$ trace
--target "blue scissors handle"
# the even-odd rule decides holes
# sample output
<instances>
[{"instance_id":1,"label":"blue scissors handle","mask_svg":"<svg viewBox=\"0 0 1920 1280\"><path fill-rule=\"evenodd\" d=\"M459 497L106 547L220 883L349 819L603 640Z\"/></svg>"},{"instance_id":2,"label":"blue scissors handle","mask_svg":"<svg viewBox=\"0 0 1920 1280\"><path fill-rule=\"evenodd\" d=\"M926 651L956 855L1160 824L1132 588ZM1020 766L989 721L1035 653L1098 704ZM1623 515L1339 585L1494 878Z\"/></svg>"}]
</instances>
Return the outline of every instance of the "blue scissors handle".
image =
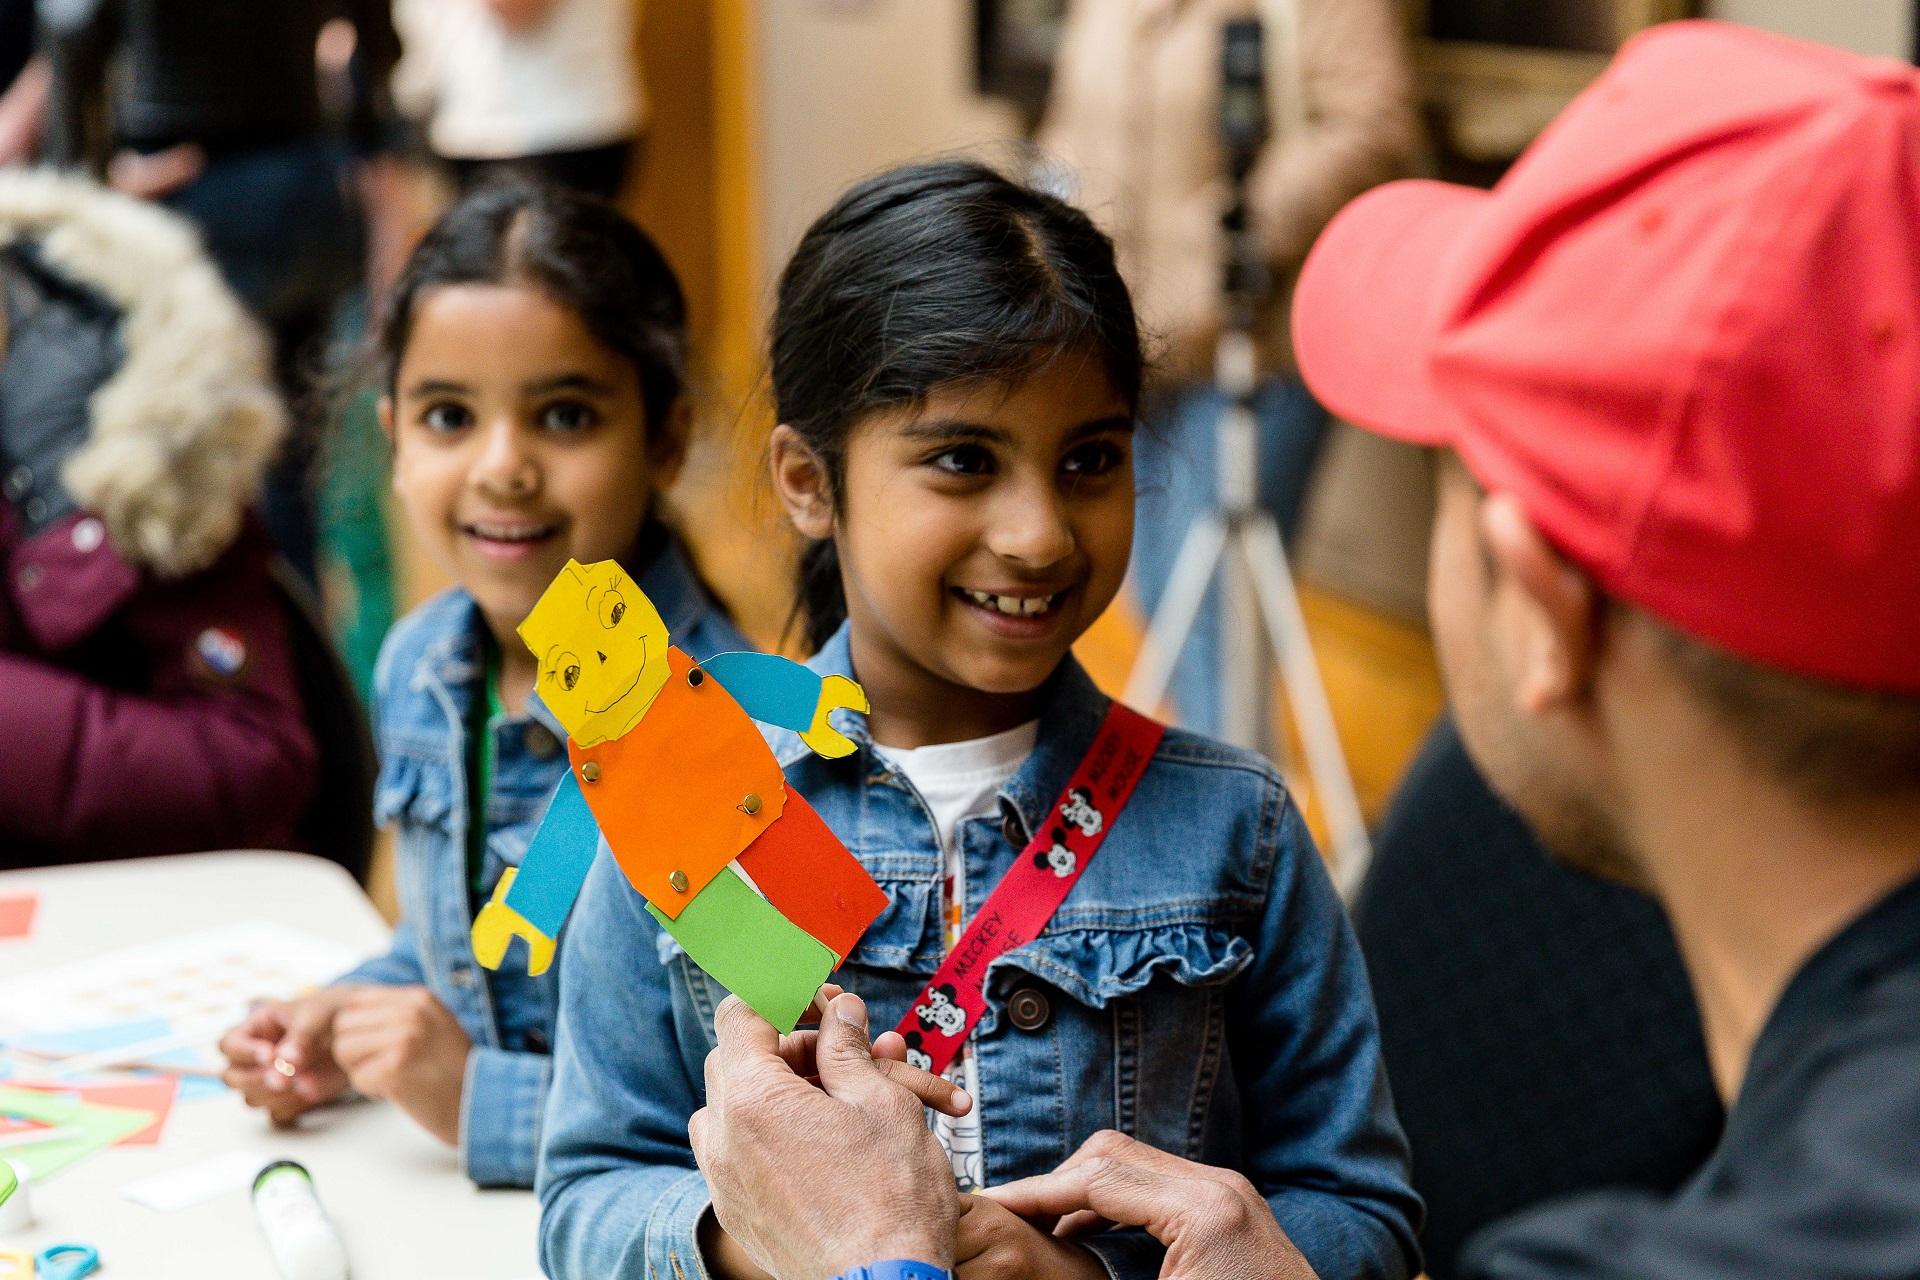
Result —
<instances>
[{"instance_id":1,"label":"blue scissors handle","mask_svg":"<svg viewBox=\"0 0 1920 1280\"><path fill-rule=\"evenodd\" d=\"M99 1268L99 1253L93 1246L75 1243L63 1243L50 1246L42 1250L38 1256L38 1274L41 1280L80 1280Z\"/></svg>"}]
</instances>

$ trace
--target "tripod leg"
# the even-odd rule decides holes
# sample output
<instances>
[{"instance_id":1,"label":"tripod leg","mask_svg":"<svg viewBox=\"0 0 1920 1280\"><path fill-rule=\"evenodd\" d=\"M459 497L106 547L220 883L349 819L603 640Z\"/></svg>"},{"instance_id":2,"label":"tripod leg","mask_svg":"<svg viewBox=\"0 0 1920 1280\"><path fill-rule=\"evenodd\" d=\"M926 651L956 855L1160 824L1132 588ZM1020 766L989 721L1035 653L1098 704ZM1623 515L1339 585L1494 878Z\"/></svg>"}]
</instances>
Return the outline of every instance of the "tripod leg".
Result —
<instances>
[{"instance_id":1,"label":"tripod leg","mask_svg":"<svg viewBox=\"0 0 1920 1280\"><path fill-rule=\"evenodd\" d=\"M1175 561L1158 611L1152 619L1121 701L1150 713L1164 697L1175 661L1189 636L1225 545L1226 527L1218 516L1210 514L1197 518L1188 530Z\"/></svg>"},{"instance_id":2,"label":"tripod leg","mask_svg":"<svg viewBox=\"0 0 1920 1280\"><path fill-rule=\"evenodd\" d=\"M1312 780L1327 818L1335 855L1335 879L1344 898L1351 902L1371 858L1370 841L1312 647L1282 541L1272 519L1262 517L1247 525L1245 550L1292 709L1300 731Z\"/></svg>"}]
</instances>

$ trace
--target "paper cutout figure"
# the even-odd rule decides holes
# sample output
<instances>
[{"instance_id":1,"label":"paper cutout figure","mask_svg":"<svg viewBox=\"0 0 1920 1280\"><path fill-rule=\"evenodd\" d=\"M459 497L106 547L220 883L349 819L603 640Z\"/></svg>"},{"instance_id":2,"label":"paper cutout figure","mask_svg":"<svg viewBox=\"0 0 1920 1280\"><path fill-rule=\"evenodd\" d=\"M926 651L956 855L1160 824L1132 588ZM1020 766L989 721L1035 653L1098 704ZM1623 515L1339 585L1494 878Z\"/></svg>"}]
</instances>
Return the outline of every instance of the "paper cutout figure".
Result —
<instances>
[{"instance_id":1,"label":"paper cutout figure","mask_svg":"<svg viewBox=\"0 0 1920 1280\"><path fill-rule=\"evenodd\" d=\"M551 962L557 935L603 839L624 874L662 926L699 966L783 1031L790 1031L827 978L886 904L885 895L802 797L791 792L754 719L793 729L818 754L831 758L851 753L854 744L827 722L833 709L869 710L863 690L842 676L823 677L778 656L729 652L700 665L674 647L652 603L613 560L585 566L569 561L518 630L539 661L536 690L569 734L570 768L519 868L505 874L472 926L475 956L487 968L498 968L516 936L527 944L529 973L542 973Z\"/></svg>"}]
</instances>

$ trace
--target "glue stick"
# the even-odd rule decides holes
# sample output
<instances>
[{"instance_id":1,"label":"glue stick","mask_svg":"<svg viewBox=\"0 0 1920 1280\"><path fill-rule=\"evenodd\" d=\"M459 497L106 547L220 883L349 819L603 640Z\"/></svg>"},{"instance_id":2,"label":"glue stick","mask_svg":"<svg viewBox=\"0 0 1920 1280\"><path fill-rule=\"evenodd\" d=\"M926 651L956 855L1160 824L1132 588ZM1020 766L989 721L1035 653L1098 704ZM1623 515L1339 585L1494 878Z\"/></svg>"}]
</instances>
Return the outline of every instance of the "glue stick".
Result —
<instances>
[{"instance_id":1,"label":"glue stick","mask_svg":"<svg viewBox=\"0 0 1920 1280\"><path fill-rule=\"evenodd\" d=\"M348 1266L344 1246L318 1200L309 1172L299 1162L278 1160L265 1166L254 1180L252 1195L256 1216L280 1275L286 1280L348 1280Z\"/></svg>"},{"instance_id":2,"label":"glue stick","mask_svg":"<svg viewBox=\"0 0 1920 1280\"><path fill-rule=\"evenodd\" d=\"M0 1206L0 1235L25 1231L35 1225L30 1185L30 1173L25 1165L15 1165L0 1160Z\"/></svg>"}]
</instances>

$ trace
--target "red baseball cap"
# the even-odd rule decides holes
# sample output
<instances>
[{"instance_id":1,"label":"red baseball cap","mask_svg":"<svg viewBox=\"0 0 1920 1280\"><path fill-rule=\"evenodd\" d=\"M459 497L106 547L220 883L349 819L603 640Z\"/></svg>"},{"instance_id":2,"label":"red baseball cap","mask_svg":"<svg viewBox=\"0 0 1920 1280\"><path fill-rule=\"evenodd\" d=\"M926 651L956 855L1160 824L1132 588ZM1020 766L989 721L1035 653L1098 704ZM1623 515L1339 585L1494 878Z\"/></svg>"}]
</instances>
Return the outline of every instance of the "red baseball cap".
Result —
<instances>
[{"instance_id":1,"label":"red baseball cap","mask_svg":"<svg viewBox=\"0 0 1920 1280\"><path fill-rule=\"evenodd\" d=\"M1863 688L1920 694L1920 80L1913 68L1718 22L1675 22L1638 36L1490 191L1416 180L1382 186L1344 209L1314 246L1296 291L1292 326L1300 365L1311 390L1336 414L1389 437L1454 449L1483 486L1515 495L1546 535L1607 591L1718 647L1756 662Z\"/></svg>"}]
</instances>

